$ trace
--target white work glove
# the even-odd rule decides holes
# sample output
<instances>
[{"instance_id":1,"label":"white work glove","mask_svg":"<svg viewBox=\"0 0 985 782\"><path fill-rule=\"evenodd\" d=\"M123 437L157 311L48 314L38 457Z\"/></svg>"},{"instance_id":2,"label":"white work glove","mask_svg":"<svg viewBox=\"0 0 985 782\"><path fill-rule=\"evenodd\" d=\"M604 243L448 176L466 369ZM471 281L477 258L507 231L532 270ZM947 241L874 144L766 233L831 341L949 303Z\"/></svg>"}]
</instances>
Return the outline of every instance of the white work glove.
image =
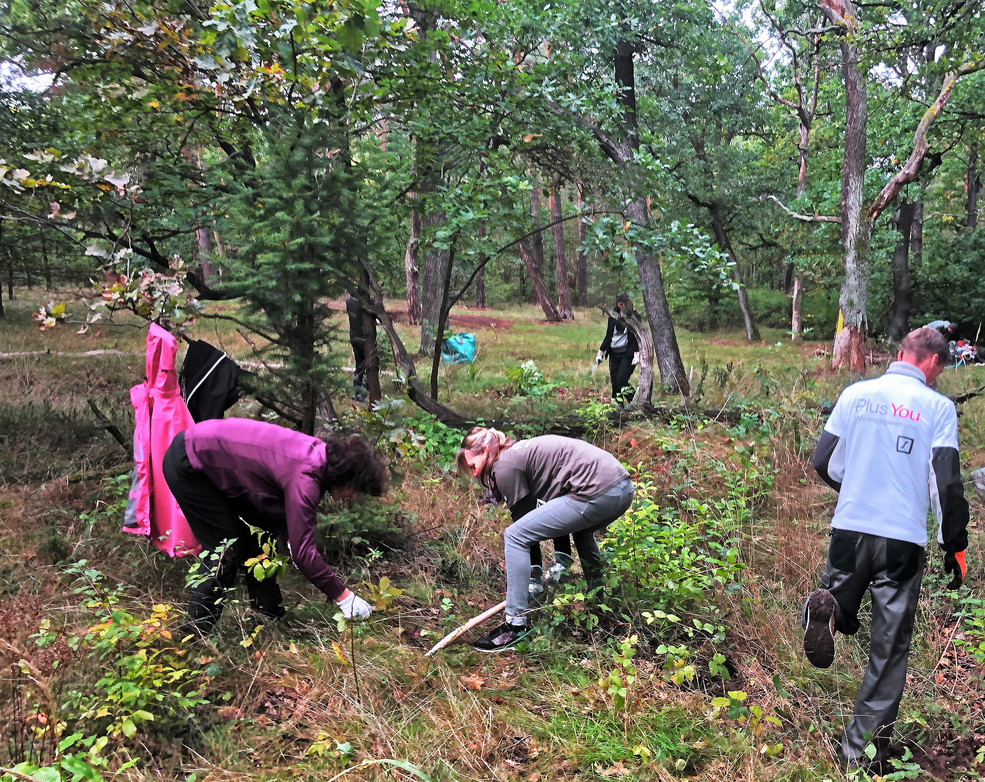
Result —
<instances>
[{"instance_id":1,"label":"white work glove","mask_svg":"<svg viewBox=\"0 0 985 782\"><path fill-rule=\"evenodd\" d=\"M632 365L635 366L639 364L639 351L635 352L632 361Z\"/></svg>"},{"instance_id":2,"label":"white work glove","mask_svg":"<svg viewBox=\"0 0 985 782\"><path fill-rule=\"evenodd\" d=\"M597 365L601 363L603 361L604 357L602 350L599 350L596 356L595 363Z\"/></svg>"},{"instance_id":3,"label":"white work glove","mask_svg":"<svg viewBox=\"0 0 985 782\"><path fill-rule=\"evenodd\" d=\"M337 601L343 616L347 619L363 620L369 618L373 610L371 605L361 598L350 592L348 596Z\"/></svg>"}]
</instances>

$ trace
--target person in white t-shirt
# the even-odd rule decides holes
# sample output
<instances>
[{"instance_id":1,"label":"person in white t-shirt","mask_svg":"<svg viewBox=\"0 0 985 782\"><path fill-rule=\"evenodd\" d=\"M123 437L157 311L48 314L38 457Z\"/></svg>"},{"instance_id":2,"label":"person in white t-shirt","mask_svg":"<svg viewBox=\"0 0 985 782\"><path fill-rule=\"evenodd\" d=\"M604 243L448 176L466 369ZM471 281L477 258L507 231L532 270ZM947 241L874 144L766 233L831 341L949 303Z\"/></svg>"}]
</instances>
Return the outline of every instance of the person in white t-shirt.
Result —
<instances>
[{"instance_id":1,"label":"person in white t-shirt","mask_svg":"<svg viewBox=\"0 0 985 782\"><path fill-rule=\"evenodd\" d=\"M897 359L881 377L853 384L841 394L821 434L811 462L821 478L840 494L831 524L828 559L818 587L807 599L802 616L804 653L815 667L827 668L833 663L835 631L850 635L859 631L858 609L867 590L872 602L869 661L856 698L853 717L841 737L839 756L845 766L884 774L888 761L889 740L906 681L907 663L925 559L928 511L933 508L938 524L938 542L944 553L944 568L952 577L948 587L955 590L964 582L969 512L963 491L958 452L956 409L952 401L931 388L949 360L948 344L937 330L922 326L904 337ZM870 740L876 746L874 757L865 752Z\"/></svg>"}]
</instances>

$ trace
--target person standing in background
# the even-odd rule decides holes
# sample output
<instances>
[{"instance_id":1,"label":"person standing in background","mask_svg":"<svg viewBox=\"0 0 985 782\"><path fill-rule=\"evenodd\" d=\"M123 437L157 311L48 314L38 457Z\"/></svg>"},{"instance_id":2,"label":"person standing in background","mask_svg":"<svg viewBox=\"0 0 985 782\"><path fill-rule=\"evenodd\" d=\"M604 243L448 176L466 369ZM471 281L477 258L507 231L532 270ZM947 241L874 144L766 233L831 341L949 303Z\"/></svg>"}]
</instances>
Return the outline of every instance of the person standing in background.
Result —
<instances>
[{"instance_id":1,"label":"person standing in background","mask_svg":"<svg viewBox=\"0 0 985 782\"><path fill-rule=\"evenodd\" d=\"M629 382L639 360L639 346L635 334L629 329L624 320L635 316L635 311L627 294L619 294L616 298L614 308L621 318L617 319L609 315L606 333L597 355L596 364L600 363L602 359L608 356L613 401L622 404L630 400L633 392Z\"/></svg>"}]
</instances>

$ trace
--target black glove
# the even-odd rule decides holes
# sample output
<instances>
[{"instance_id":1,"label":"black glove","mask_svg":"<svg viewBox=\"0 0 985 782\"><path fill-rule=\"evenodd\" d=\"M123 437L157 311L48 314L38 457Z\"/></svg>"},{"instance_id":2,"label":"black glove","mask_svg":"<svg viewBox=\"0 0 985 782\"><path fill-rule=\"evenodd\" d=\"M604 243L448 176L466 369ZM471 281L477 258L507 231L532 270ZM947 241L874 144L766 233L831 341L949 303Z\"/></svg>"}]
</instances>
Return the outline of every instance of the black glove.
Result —
<instances>
[{"instance_id":1,"label":"black glove","mask_svg":"<svg viewBox=\"0 0 985 782\"><path fill-rule=\"evenodd\" d=\"M965 550L957 552L945 552L944 561L944 567L945 573L954 576L947 585L947 589L956 590L962 585L966 575L966 571Z\"/></svg>"}]
</instances>

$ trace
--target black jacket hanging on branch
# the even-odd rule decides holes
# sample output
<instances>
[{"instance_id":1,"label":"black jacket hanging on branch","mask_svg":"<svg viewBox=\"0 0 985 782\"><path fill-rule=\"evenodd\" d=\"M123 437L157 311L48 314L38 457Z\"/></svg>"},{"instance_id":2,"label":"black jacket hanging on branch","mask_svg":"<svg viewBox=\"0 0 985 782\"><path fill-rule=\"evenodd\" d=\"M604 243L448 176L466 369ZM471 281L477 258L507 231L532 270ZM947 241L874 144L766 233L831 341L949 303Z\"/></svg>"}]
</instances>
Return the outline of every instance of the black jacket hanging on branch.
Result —
<instances>
[{"instance_id":1,"label":"black jacket hanging on branch","mask_svg":"<svg viewBox=\"0 0 985 782\"><path fill-rule=\"evenodd\" d=\"M239 384L241 376L247 374L224 352L201 340L190 342L179 376L179 382L182 396L195 423L205 420L222 418L224 414L239 398Z\"/></svg>"}]
</instances>

